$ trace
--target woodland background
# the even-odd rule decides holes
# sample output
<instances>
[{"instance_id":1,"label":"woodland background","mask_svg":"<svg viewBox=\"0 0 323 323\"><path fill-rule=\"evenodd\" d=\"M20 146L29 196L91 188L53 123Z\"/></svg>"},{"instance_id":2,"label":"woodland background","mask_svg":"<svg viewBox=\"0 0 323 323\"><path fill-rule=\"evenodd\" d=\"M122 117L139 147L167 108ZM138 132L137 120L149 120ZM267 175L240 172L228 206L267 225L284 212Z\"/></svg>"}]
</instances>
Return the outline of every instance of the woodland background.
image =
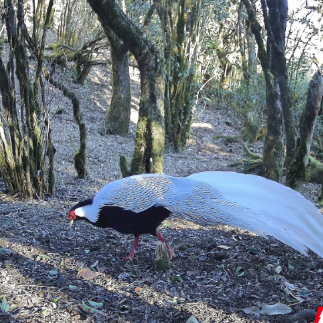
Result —
<instances>
[{"instance_id":1,"label":"woodland background","mask_svg":"<svg viewBox=\"0 0 323 323\"><path fill-rule=\"evenodd\" d=\"M122 259L129 243L127 238L115 232L98 231L82 224L72 232L67 226L66 213L75 202L94 195L104 184L124 176L147 172L163 172L177 177L207 170L229 170L255 173L296 188L318 205L321 201L322 169L322 124L321 115L323 91L322 66L323 61L322 4L318 1L289 2L280 0L232 1L114 1L2 1L0 79L1 102L0 109L0 231L0 254L2 282L0 321L56 322L73 320L139 322L185 322L192 313L201 322L285 322L286 316L247 315L241 310L251 305L282 303L293 305L293 319L306 321L305 309L316 309L322 299L322 260L312 254L309 260L274 240L270 242L239 229L227 227L203 228L180 219L168 220L162 228L180 252L172 264L172 270L164 274L153 272L151 264L153 238L147 237L133 262L125 264ZM84 267L91 268L97 276L86 281L75 275ZM219 250L215 242L226 247Z\"/></svg>"}]
</instances>

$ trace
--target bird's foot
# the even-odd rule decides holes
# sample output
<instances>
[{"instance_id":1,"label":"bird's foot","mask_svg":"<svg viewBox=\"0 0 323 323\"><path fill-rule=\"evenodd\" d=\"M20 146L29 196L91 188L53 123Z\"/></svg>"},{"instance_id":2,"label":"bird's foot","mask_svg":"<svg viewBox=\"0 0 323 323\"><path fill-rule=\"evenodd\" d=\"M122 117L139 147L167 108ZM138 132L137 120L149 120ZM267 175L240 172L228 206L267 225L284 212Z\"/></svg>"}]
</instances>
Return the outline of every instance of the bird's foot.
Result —
<instances>
[{"instance_id":1,"label":"bird's foot","mask_svg":"<svg viewBox=\"0 0 323 323\"><path fill-rule=\"evenodd\" d=\"M140 235L137 235L135 239L134 244L131 250L129 255L126 257L124 257L124 260L127 261L131 259L134 259L134 253L138 245L140 237Z\"/></svg>"},{"instance_id":2,"label":"bird's foot","mask_svg":"<svg viewBox=\"0 0 323 323\"><path fill-rule=\"evenodd\" d=\"M129 255L123 258L124 260L125 261L126 261L134 259L134 253L130 253Z\"/></svg>"},{"instance_id":3,"label":"bird's foot","mask_svg":"<svg viewBox=\"0 0 323 323\"><path fill-rule=\"evenodd\" d=\"M176 257L175 250L174 248L173 250L171 249L167 246L168 248L167 249L169 257L170 260L175 257Z\"/></svg>"}]
</instances>

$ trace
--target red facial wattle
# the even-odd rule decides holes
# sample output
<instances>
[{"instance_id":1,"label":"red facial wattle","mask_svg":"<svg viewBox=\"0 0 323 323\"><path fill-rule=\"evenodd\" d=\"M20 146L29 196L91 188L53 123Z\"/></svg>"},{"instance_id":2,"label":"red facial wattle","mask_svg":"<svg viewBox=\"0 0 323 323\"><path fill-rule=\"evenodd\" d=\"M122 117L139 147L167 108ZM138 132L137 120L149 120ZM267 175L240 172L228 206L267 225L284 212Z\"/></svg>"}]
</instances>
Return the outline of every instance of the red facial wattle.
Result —
<instances>
[{"instance_id":1,"label":"red facial wattle","mask_svg":"<svg viewBox=\"0 0 323 323\"><path fill-rule=\"evenodd\" d=\"M71 210L69 214L69 220L76 220L76 216L74 210Z\"/></svg>"}]
</instances>

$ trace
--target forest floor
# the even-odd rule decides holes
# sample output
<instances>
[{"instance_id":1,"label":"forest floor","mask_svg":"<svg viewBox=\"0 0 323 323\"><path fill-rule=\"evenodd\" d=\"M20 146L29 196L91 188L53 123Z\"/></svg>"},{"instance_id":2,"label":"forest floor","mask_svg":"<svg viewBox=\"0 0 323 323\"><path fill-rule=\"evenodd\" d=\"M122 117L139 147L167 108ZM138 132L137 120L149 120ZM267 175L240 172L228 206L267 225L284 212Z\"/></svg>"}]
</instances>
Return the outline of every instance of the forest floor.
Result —
<instances>
[{"instance_id":1,"label":"forest floor","mask_svg":"<svg viewBox=\"0 0 323 323\"><path fill-rule=\"evenodd\" d=\"M53 134L56 154L57 189L55 195L41 200L27 201L5 194L3 185L0 198L0 322L110 322L185 323L193 315L199 323L222 322L248 323L265 322L314 322L310 314L308 319L302 310L309 309L316 312L318 306L323 306L323 259L310 252L308 258L293 249L272 238L264 239L247 231L227 226L203 227L179 218L170 218L161 225L160 230L163 235L177 251L169 271L159 272L152 268L157 238L147 235L143 236L134 260L125 262L123 258L129 251L134 238L109 229L103 230L97 229L86 223L76 223L70 229L67 213L76 202L95 195L103 185L121 177L118 164L120 154L125 154L130 161L133 148L139 100L139 83L135 79L132 83L132 122L129 136L125 138L113 135L101 136L100 131L111 95L110 68L102 66L93 68L85 86L74 85L70 80L68 70L59 76L66 79L65 85L77 93L88 132L87 145L89 177L85 179L77 179L73 164L73 155L78 146L78 128L73 119L71 103L57 90L49 88L47 95L51 102ZM201 171L220 170L243 171L229 165L242 160L244 154L241 136L242 124L238 115L224 104L216 103L197 110L188 145L182 153L166 152L164 162L165 175L185 176ZM242 310L248 307L260 308L265 304L272 305L278 303L288 305L293 311L289 314L270 315L262 314L247 314ZM318 193L315 186L309 186L306 196L315 202ZM261 153L261 143L252 147L253 152ZM237 136L237 140L232 142L227 136Z\"/></svg>"}]
</instances>

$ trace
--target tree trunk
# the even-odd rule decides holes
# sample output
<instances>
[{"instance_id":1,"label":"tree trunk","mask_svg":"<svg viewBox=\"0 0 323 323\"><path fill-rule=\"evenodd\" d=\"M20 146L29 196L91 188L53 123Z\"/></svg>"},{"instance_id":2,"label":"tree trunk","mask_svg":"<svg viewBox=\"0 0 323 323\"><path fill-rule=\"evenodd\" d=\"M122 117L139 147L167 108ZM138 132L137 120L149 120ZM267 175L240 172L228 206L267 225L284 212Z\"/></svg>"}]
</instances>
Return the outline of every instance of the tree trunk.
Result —
<instances>
[{"instance_id":1,"label":"tree trunk","mask_svg":"<svg viewBox=\"0 0 323 323\"><path fill-rule=\"evenodd\" d=\"M247 19L246 26L245 37L247 42L248 58L248 70L250 77L251 82L255 83L257 75L257 64L256 57L255 40L250 27L250 23Z\"/></svg>"},{"instance_id":2,"label":"tree trunk","mask_svg":"<svg viewBox=\"0 0 323 323\"><path fill-rule=\"evenodd\" d=\"M218 56L218 61L221 67L222 72L221 75L221 85L223 89L229 88L229 76L233 68L233 64L231 62L228 57L230 53L225 48L221 48L219 44L217 48L216 47L217 58Z\"/></svg>"},{"instance_id":3,"label":"tree trunk","mask_svg":"<svg viewBox=\"0 0 323 323\"><path fill-rule=\"evenodd\" d=\"M163 91L164 87L164 82L163 75L159 73L154 73L150 65L146 66L139 67L141 75L141 96L139 108L139 118L137 128L135 143L135 148L131 163L130 171L132 174L141 173L163 173L163 157L165 136L164 127Z\"/></svg>"},{"instance_id":4,"label":"tree trunk","mask_svg":"<svg viewBox=\"0 0 323 323\"><path fill-rule=\"evenodd\" d=\"M263 150L263 156L262 175L267 178L281 183L282 177L282 172L284 161L283 125L283 119L281 106L279 98L280 92L278 82L275 76L270 80L266 80L266 103L268 111L267 112L267 133L265 139Z\"/></svg>"},{"instance_id":5,"label":"tree trunk","mask_svg":"<svg viewBox=\"0 0 323 323\"><path fill-rule=\"evenodd\" d=\"M165 35L164 53L166 70L165 101L165 119L166 137L168 141L176 151L181 151L185 146L190 132L193 112L193 99L195 88L196 68L197 54L200 48L199 40L199 22L201 1L191 2L187 2L183 0L179 0L178 2L166 1L164 10L159 10L159 13Z\"/></svg>"},{"instance_id":6,"label":"tree trunk","mask_svg":"<svg viewBox=\"0 0 323 323\"><path fill-rule=\"evenodd\" d=\"M283 137L283 124L280 100L280 93L277 76L277 66L275 62L272 58L272 45L268 38L267 43L268 50L266 51L263 41L261 31L261 27L256 19L254 11L248 0L242 0L247 10L249 19L251 24L251 29L255 36L258 47L258 57L260 61L264 75L266 84L267 125L267 134L265 140L263 152L263 176L270 179L280 182L282 178L283 156L284 152Z\"/></svg>"},{"instance_id":7,"label":"tree trunk","mask_svg":"<svg viewBox=\"0 0 323 323\"><path fill-rule=\"evenodd\" d=\"M71 100L73 107L73 115L75 120L79 127L80 145L78 152L75 153L74 158L74 167L77 172L79 178L85 178L89 173L87 168L86 157L86 146L87 132L85 124L82 115L80 107L80 103L74 92L70 90L61 82L54 80L50 74L46 74L45 76L48 81L57 88L61 90L65 96ZM51 151L48 152L51 153Z\"/></svg>"},{"instance_id":8,"label":"tree trunk","mask_svg":"<svg viewBox=\"0 0 323 323\"><path fill-rule=\"evenodd\" d=\"M273 59L279 67L277 70L277 74L280 91L280 99L282 107L286 138L286 165L287 173L289 174L288 170L293 158L295 149L296 141L295 143L296 133L294 119L292 112L292 106L290 89L285 55L285 35L287 15L288 7L287 0L267 0L269 19L265 16L266 10L264 0L262 2L265 19L265 24L268 35L268 39L272 46ZM286 182L289 183L289 176L287 175Z\"/></svg>"},{"instance_id":9,"label":"tree trunk","mask_svg":"<svg viewBox=\"0 0 323 323\"><path fill-rule=\"evenodd\" d=\"M295 188L300 186L305 179L306 168L307 168L309 161L310 146L311 146L315 126L319 113L323 107L323 78L321 73L318 70L314 75L311 81L310 81L305 109L303 111L300 121L300 133L298 143L296 148L295 155L289 170L289 175L291 187Z\"/></svg>"},{"instance_id":10,"label":"tree trunk","mask_svg":"<svg viewBox=\"0 0 323 323\"><path fill-rule=\"evenodd\" d=\"M130 86L129 67L128 50L123 41L119 39L111 29L107 28L105 32L108 38L110 45L110 50L112 66L112 97L109 109L106 115L104 129L105 133L109 133L124 136L128 135L130 119L131 105L131 95Z\"/></svg>"},{"instance_id":11,"label":"tree trunk","mask_svg":"<svg viewBox=\"0 0 323 323\"><path fill-rule=\"evenodd\" d=\"M160 173L163 171L164 133L164 104L163 100L164 80L161 58L156 48L143 32L125 15L115 1L111 0L87 0L92 8L97 14L104 29L110 28L124 43L126 47L130 50L137 60L141 78L141 93L139 115L135 143L135 148L131 163L131 173L142 173L147 172Z\"/></svg>"},{"instance_id":12,"label":"tree trunk","mask_svg":"<svg viewBox=\"0 0 323 323\"><path fill-rule=\"evenodd\" d=\"M250 25L250 21L243 18L243 4L244 3L240 2L238 12L239 37L240 53L241 55L243 76L245 81L245 93L243 135L243 140L246 144L255 142L257 137L258 127L256 107L251 97L250 90L250 85L255 83L256 74L256 67L257 69L256 60L255 43L254 36L251 30Z\"/></svg>"},{"instance_id":13,"label":"tree trunk","mask_svg":"<svg viewBox=\"0 0 323 323\"><path fill-rule=\"evenodd\" d=\"M0 89L2 97L2 105L0 113L0 168L5 180L9 185L10 192L18 192L21 197L31 198L48 191L48 182L51 181L50 190L54 188L54 180L46 177L46 152L49 147L53 148L50 139L50 129L44 99L41 103L38 91L39 85L43 89L40 74L42 66L42 56L49 17L54 0L49 1L41 45L33 44L37 55L37 65L34 86L31 82L27 57L25 40L27 36L31 39L27 32L24 20L24 10L23 1L19 0L17 4L17 12L18 24L16 25L15 9L11 0L5 0L5 15L9 48L9 60L6 69L0 57ZM18 117L15 92L16 91L14 73L16 73L20 91L20 116ZM50 157L53 161L54 148ZM42 123L46 125L43 130L41 127Z\"/></svg>"}]
</instances>

